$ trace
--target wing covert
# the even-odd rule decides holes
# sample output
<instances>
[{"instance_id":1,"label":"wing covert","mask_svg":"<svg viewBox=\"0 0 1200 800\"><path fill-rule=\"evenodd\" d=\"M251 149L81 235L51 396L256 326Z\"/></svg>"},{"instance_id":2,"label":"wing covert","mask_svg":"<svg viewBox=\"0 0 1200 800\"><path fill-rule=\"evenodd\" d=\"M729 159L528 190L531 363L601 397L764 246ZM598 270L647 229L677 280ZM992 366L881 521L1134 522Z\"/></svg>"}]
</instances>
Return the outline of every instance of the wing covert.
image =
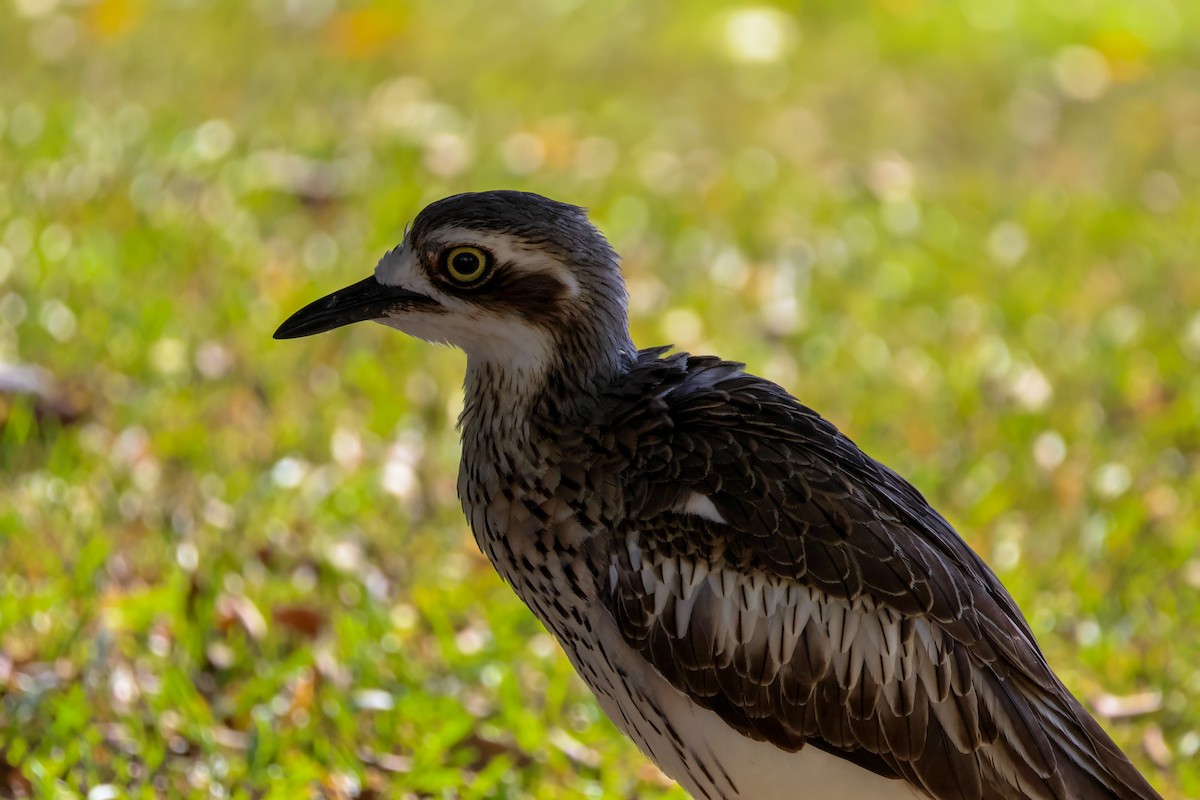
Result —
<instances>
[{"instance_id":1,"label":"wing covert","mask_svg":"<svg viewBox=\"0 0 1200 800\"><path fill-rule=\"evenodd\" d=\"M610 608L627 640L669 681L743 733L792 750L814 744L883 775L902 777L937 798L1153 798L1158 796L1052 673L1012 599L984 563L906 481L865 455L833 426L773 384L742 373L739 364L678 356L651 362L656 386L669 386L650 399L631 396L611 404L607 424L613 438L629 440L625 514L612 527L607 576Z\"/></svg>"}]
</instances>

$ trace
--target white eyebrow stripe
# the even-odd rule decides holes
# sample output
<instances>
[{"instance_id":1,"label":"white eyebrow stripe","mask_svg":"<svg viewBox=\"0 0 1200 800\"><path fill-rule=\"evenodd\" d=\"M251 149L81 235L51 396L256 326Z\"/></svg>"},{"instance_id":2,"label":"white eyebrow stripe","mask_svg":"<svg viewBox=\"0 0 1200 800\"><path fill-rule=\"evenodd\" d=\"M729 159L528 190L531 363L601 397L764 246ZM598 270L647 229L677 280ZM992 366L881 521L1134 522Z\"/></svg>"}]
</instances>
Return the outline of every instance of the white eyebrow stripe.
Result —
<instances>
[{"instance_id":1,"label":"white eyebrow stripe","mask_svg":"<svg viewBox=\"0 0 1200 800\"><path fill-rule=\"evenodd\" d=\"M430 242L444 246L463 245L475 245L490 251L498 263L518 267L521 273L548 273L566 287L568 296L572 298L579 296L581 290L578 279L565 265L546 251L523 243L520 239L503 233L459 227L449 227L440 229L430 236Z\"/></svg>"}]
</instances>

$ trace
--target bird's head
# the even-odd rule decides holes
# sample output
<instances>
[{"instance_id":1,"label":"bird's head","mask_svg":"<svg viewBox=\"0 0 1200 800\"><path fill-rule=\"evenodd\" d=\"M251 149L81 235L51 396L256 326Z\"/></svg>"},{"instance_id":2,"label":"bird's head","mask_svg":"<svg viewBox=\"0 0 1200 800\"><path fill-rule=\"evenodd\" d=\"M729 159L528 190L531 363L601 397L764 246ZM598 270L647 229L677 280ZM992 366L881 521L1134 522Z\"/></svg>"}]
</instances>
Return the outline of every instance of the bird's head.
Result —
<instances>
[{"instance_id":1,"label":"bird's head","mask_svg":"<svg viewBox=\"0 0 1200 800\"><path fill-rule=\"evenodd\" d=\"M418 215L401 243L382 257L370 277L312 303L292 315L274 334L277 339L308 336L362 320L375 321L428 341L452 344L466 351L471 369L485 366L501 374L541 377L568 358L588 357L601 370L629 358L633 351L627 332L626 291L614 251L581 208L522 191L493 191L455 195L431 204Z\"/></svg>"}]
</instances>

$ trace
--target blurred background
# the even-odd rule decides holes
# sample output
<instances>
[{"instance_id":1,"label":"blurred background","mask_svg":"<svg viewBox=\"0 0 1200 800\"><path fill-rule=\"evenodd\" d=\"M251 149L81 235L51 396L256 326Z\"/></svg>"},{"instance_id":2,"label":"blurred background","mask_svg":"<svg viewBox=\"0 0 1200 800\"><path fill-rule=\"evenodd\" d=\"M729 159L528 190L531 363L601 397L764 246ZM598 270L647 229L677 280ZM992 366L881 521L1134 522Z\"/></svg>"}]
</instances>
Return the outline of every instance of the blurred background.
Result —
<instances>
[{"instance_id":1,"label":"blurred background","mask_svg":"<svg viewBox=\"0 0 1200 800\"><path fill-rule=\"evenodd\" d=\"M1200 5L1186 0L1004 0L763 3L567 0L360 2L329 0L0 0L0 796L682 798L605 720L554 644L475 550L455 498L462 356L365 324L301 342L273 342L273 328L298 306L366 275L424 203L455 191L518 187L586 206L626 259L635 340L742 359L830 418L867 450L913 480L997 571L1027 614L1052 664L1168 798L1200 797L1200 247Z\"/></svg>"}]
</instances>

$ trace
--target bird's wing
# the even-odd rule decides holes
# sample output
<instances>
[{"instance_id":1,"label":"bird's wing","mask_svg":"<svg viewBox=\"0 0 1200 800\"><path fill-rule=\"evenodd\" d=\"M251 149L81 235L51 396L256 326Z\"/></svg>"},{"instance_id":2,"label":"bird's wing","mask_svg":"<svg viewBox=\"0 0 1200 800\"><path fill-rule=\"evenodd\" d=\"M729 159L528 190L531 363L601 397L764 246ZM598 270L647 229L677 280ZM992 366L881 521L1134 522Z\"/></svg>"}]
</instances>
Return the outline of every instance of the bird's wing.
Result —
<instances>
[{"instance_id":1,"label":"bird's wing","mask_svg":"<svg viewBox=\"0 0 1200 800\"><path fill-rule=\"evenodd\" d=\"M790 749L814 745L880 773L905 779L937 798L1155 798L1159 797L1051 671L1013 600L984 563L906 481L864 454L834 427L772 383L744 374L738 365L712 359L679 356L644 360L607 404L606 445L627 457L624 513L612 522L604 579L610 608L624 636L669 682L745 734ZM637 392L637 384L656 387L652 393Z\"/></svg>"}]
</instances>

